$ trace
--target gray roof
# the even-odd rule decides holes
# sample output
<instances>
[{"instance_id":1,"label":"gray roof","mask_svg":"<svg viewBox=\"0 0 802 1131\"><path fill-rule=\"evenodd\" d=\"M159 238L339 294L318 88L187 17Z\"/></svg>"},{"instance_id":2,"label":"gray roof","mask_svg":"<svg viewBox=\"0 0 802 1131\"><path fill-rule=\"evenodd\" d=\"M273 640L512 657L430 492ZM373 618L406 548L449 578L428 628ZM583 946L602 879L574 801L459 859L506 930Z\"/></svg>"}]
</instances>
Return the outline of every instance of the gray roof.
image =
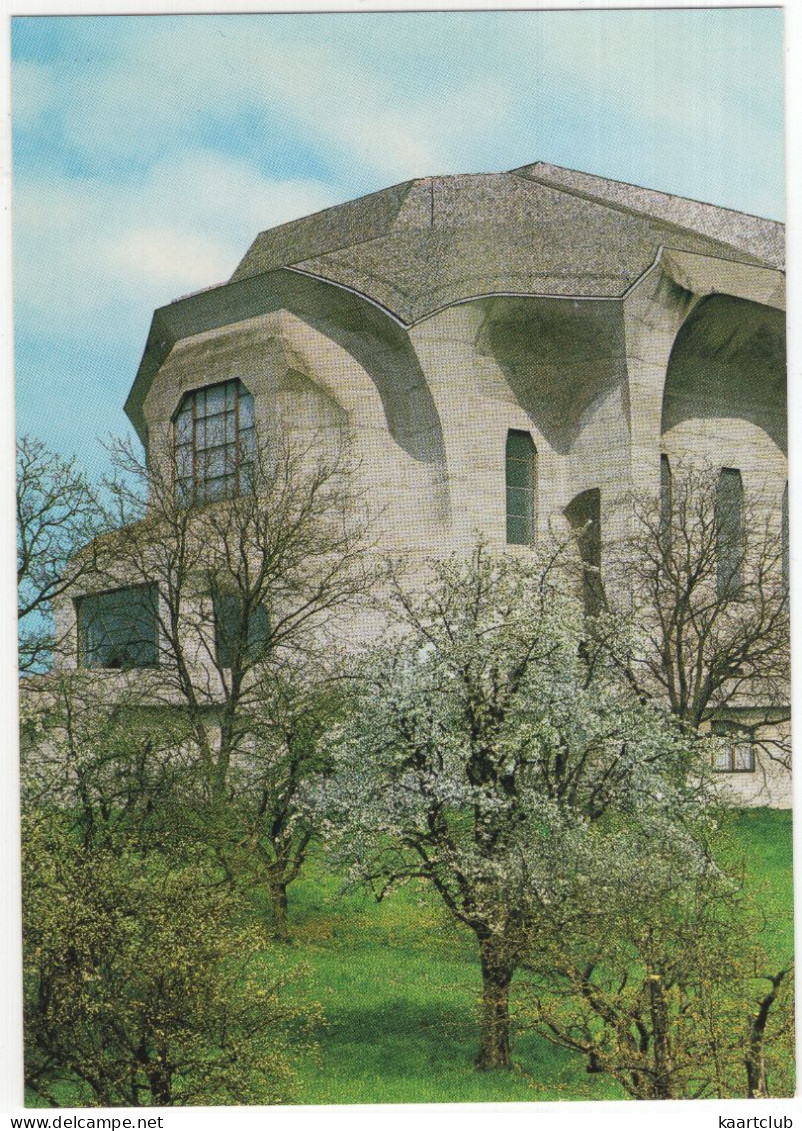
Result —
<instances>
[{"instance_id":1,"label":"gray roof","mask_svg":"<svg viewBox=\"0 0 802 1131\"><path fill-rule=\"evenodd\" d=\"M505 294L608 299L621 297L654 262L661 247L779 269L784 263L784 225L773 221L540 162L505 173L435 177L409 181L260 233L228 282L157 309L142 361L125 409L141 436L145 434L141 404L157 372L176 340L294 302L314 308L326 303L331 283L350 292L364 307L355 317L365 319L364 299L383 309L405 327L447 306L479 296Z\"/></svg>"},{"instance_id":2,"label":"gray roof","mask_svg":"<svg viewBox=\"0 0 802 1131\"><path fill-rule=\"evenodd\" d=\"M783 264L783 224L538 162L507 173L427 178L408 182L259 234L232 277L234 282L287 266L360 292L387 309L400 321L408 325L443 307L476 295L505 293L606 298L620 297L654 261L660 245L774 268Z\"/></svg>"}]
</instances>

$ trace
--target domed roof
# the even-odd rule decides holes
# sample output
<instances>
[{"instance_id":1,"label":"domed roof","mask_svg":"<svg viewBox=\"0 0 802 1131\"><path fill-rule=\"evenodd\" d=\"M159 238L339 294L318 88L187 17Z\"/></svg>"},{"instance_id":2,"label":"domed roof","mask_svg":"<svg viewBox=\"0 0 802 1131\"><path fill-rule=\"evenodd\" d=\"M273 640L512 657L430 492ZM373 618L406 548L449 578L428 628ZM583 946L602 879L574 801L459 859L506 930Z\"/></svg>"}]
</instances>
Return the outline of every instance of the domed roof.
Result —
<instances>
[{"instance_id":1,"label":"domed roof","mask_svg":"<svg viewBox=\"0 0 802 1131\"><path fill-rule=\"evenodd\" d=\"M654 260L661 246L764 266L781 266L783 254L783 225L763 219L539 162L507 173L440 177L413 180L259 234L230 280L235 282L282 268L290 268L362 293L408 325L455 302L486 294L510 294L614 298L622 296Z\"/></svg>"},{"instance_id":2,"label":"domed roof","mask_svg":"<svg viewBox=\"0 0 802 1131\"><path fill-rule=\"evenodd\" d=\"M448 176L412 180L260 233L228 282L179 299L155 311L144 355L124 409L144 440L143 402L174 342L287 305L300 309L320 310L340 298L363 304L355 316L364 323L369 309L389 315L398 332L453 304L493 295L620 299L654 263L661 250L679 259L681 253L774 269L783 266L784 226L777 222L540 162L504 173Z\"/></svg>"}]
</instances>

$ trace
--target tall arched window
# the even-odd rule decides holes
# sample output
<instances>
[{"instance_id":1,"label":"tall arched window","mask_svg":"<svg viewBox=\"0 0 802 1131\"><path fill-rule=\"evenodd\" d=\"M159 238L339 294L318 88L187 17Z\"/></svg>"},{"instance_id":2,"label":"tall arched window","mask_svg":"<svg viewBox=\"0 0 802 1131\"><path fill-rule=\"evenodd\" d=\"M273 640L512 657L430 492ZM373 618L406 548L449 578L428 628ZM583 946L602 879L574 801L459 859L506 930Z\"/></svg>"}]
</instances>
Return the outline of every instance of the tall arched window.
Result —
<instances>
[{"instance_id":1,"label":"tall arched window","mask_svg":"<svg viewBox=\"0 0 802 1131\"><path fill-rule=\"evenodd\" d=\"M507 540L508 544L531 545L535 542L535 503L537 450L529 433L510 430L507 435L506 448L506 522Z\"/></svg>"},{"instance_id":2,"label":"tall arched window","mask_svg":"<svg viewBox=\"0 0 802 1131\"><path fill-rule=\"evenodd\" d=\"M223 383L195 390L186 394L174 419L174 431L178 497L184 502L201 504L233 497L247 489L252 478L254 451L254 413L252 396L237 378Z\"/></svg>"},{"instance_id":3,"label":"tall arched window","mask_svg":"<svg viewBox=\"0 0 802 1131\"><path fill-rule=\"evenodd\" d=\"M660 505L659 528L660 552L665 566L671 553L672 535L672 476L668 455L662 454L660 458Z\"/></svg>"},{"instance_id":4,"label":"tall arched window","mask_svg":"<svg viewBox=\"0 0 802 1131\"><path fill-rule=\"evenodd\" d=\"M745 537L743 511L743 486L740 470L724 467L720 473L717 486L715 513L717 548L717 591L719 597L738 598L743 584L743 563L745 548Z\"/></svg>"}]
</instances>

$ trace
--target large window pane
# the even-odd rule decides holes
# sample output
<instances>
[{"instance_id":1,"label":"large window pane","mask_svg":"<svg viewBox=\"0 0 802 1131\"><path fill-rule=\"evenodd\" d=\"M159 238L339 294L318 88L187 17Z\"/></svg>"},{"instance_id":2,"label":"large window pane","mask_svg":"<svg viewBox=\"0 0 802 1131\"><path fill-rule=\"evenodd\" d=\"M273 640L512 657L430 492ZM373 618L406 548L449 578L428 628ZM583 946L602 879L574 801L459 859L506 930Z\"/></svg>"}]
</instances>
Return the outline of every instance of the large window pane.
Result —
<instances>
[{"instance_id":1,"label":"large window pane","mask_svg":"<svg viewBox=\"0 0 802 1131\"><path fill-rule=\"evenodd\" d=\"M253 397L238 379L187 393L174 420L176 452L178 497L182 502L202 504L234 496L250 488L252 479L252 465L254 446L253 413Z\"/></svg>"},{"instance_id":2,"label":"large window pane","mask_svg":"<svg viewBox=\"0 0 802 1131\"><path fill-rule=\"evenodd\" d=\"M83 596L78 603L79 661L82 667L122 669L155 665L158 661L157 612L157 588L152 584Z\"/></svg>"}]
</instances>

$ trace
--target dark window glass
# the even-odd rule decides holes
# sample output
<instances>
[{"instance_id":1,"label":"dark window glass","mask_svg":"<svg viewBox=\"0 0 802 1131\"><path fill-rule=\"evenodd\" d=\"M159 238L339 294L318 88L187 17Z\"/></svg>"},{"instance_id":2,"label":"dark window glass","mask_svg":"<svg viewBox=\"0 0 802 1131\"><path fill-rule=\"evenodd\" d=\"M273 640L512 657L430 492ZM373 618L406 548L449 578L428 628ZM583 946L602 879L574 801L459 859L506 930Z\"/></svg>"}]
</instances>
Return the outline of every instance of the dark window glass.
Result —
<instances>
[{"instance_id":1,"label":"dark window glass","mask_svg":"<svg viewBox=\"0 0 802 1131\"><path fill-rule=\"evenodd\" d=\"M157 606L158 594L156 585L144 585L84 596L78 602L79 663L82 667L121 669L152 666L158 663Z\"/></svg>"},{"instance_id":2,"label":"dark window glass","mask_svg":"<svg viewBox=\"0 0 802 1131\"><path fill-rule=\"evenodd\" d=\"M245 646L245 655L240 659L255 660L267 648L270 638L270 630L268 614L263 605L258 605L247 618L240 595L232 592L223 592L215 595L213 599L215 620L215 637L217 661L220 666L229 668L235 665L239 651Z\"/></svg>"},{"instance_id":3,"label":"dark window glass","mask_svg":"<svg viewBox=\"0 0 802 1131\"><path fill-rule=\"evenodd\" d=\"M672 479L669 458L665 455L660 456L660 514L659 527L660 549L664 561L669 557L671 549L672 501Z\"/></svg>"},{"instance_id":4,"label":"dark window glass","mask_svg":"<svg viewBox=\"0 0 802 1131\"><path fill-rule=\"evenodd\" d=\"M254 451L254 421L253 398L239 380L232 380L221 384L193 391L185 396L174 420L177 490L180 499L187 503L203 504L235 496L247 490L252 479Z\"/></svg>"},{"instance_id":5,"label":"dark window glass","mask_svg":"<svg viewBox=\"0 0 802 1131\"><path fill-rule=\"evenodd\" d=\"M600 489L594 488L578 494L565 509L565 514L572 529L576 535L581 558L584 564L583 575L583 601L586 616L597 616L603 607L603 592L600 572L601 558Z\"/></svg>"},{"instance_id":6,"label":"dark window glass","mask_svg":"<svg viewBox=\"0 0 802 1131\"><path fill-rule=\"evenodd\" d=\"M509 431L506 444L506 487L507 543L522 545L533 545L535 538L536 449L530 434L523 432Z\"/></svg>"},{"instance_id":7,"label":"dark window glass","mask_svg":"<svg viewBox=\"0 0 802 1131\"><path fill-rule=\"evenodd\" d=\"M743 490L741 474L737 469L724 468L719 475L716 498L717 576L717 589L719 597L738 597L743 584L744 535L743 520Z\"/></svg>"}]
</instances>

